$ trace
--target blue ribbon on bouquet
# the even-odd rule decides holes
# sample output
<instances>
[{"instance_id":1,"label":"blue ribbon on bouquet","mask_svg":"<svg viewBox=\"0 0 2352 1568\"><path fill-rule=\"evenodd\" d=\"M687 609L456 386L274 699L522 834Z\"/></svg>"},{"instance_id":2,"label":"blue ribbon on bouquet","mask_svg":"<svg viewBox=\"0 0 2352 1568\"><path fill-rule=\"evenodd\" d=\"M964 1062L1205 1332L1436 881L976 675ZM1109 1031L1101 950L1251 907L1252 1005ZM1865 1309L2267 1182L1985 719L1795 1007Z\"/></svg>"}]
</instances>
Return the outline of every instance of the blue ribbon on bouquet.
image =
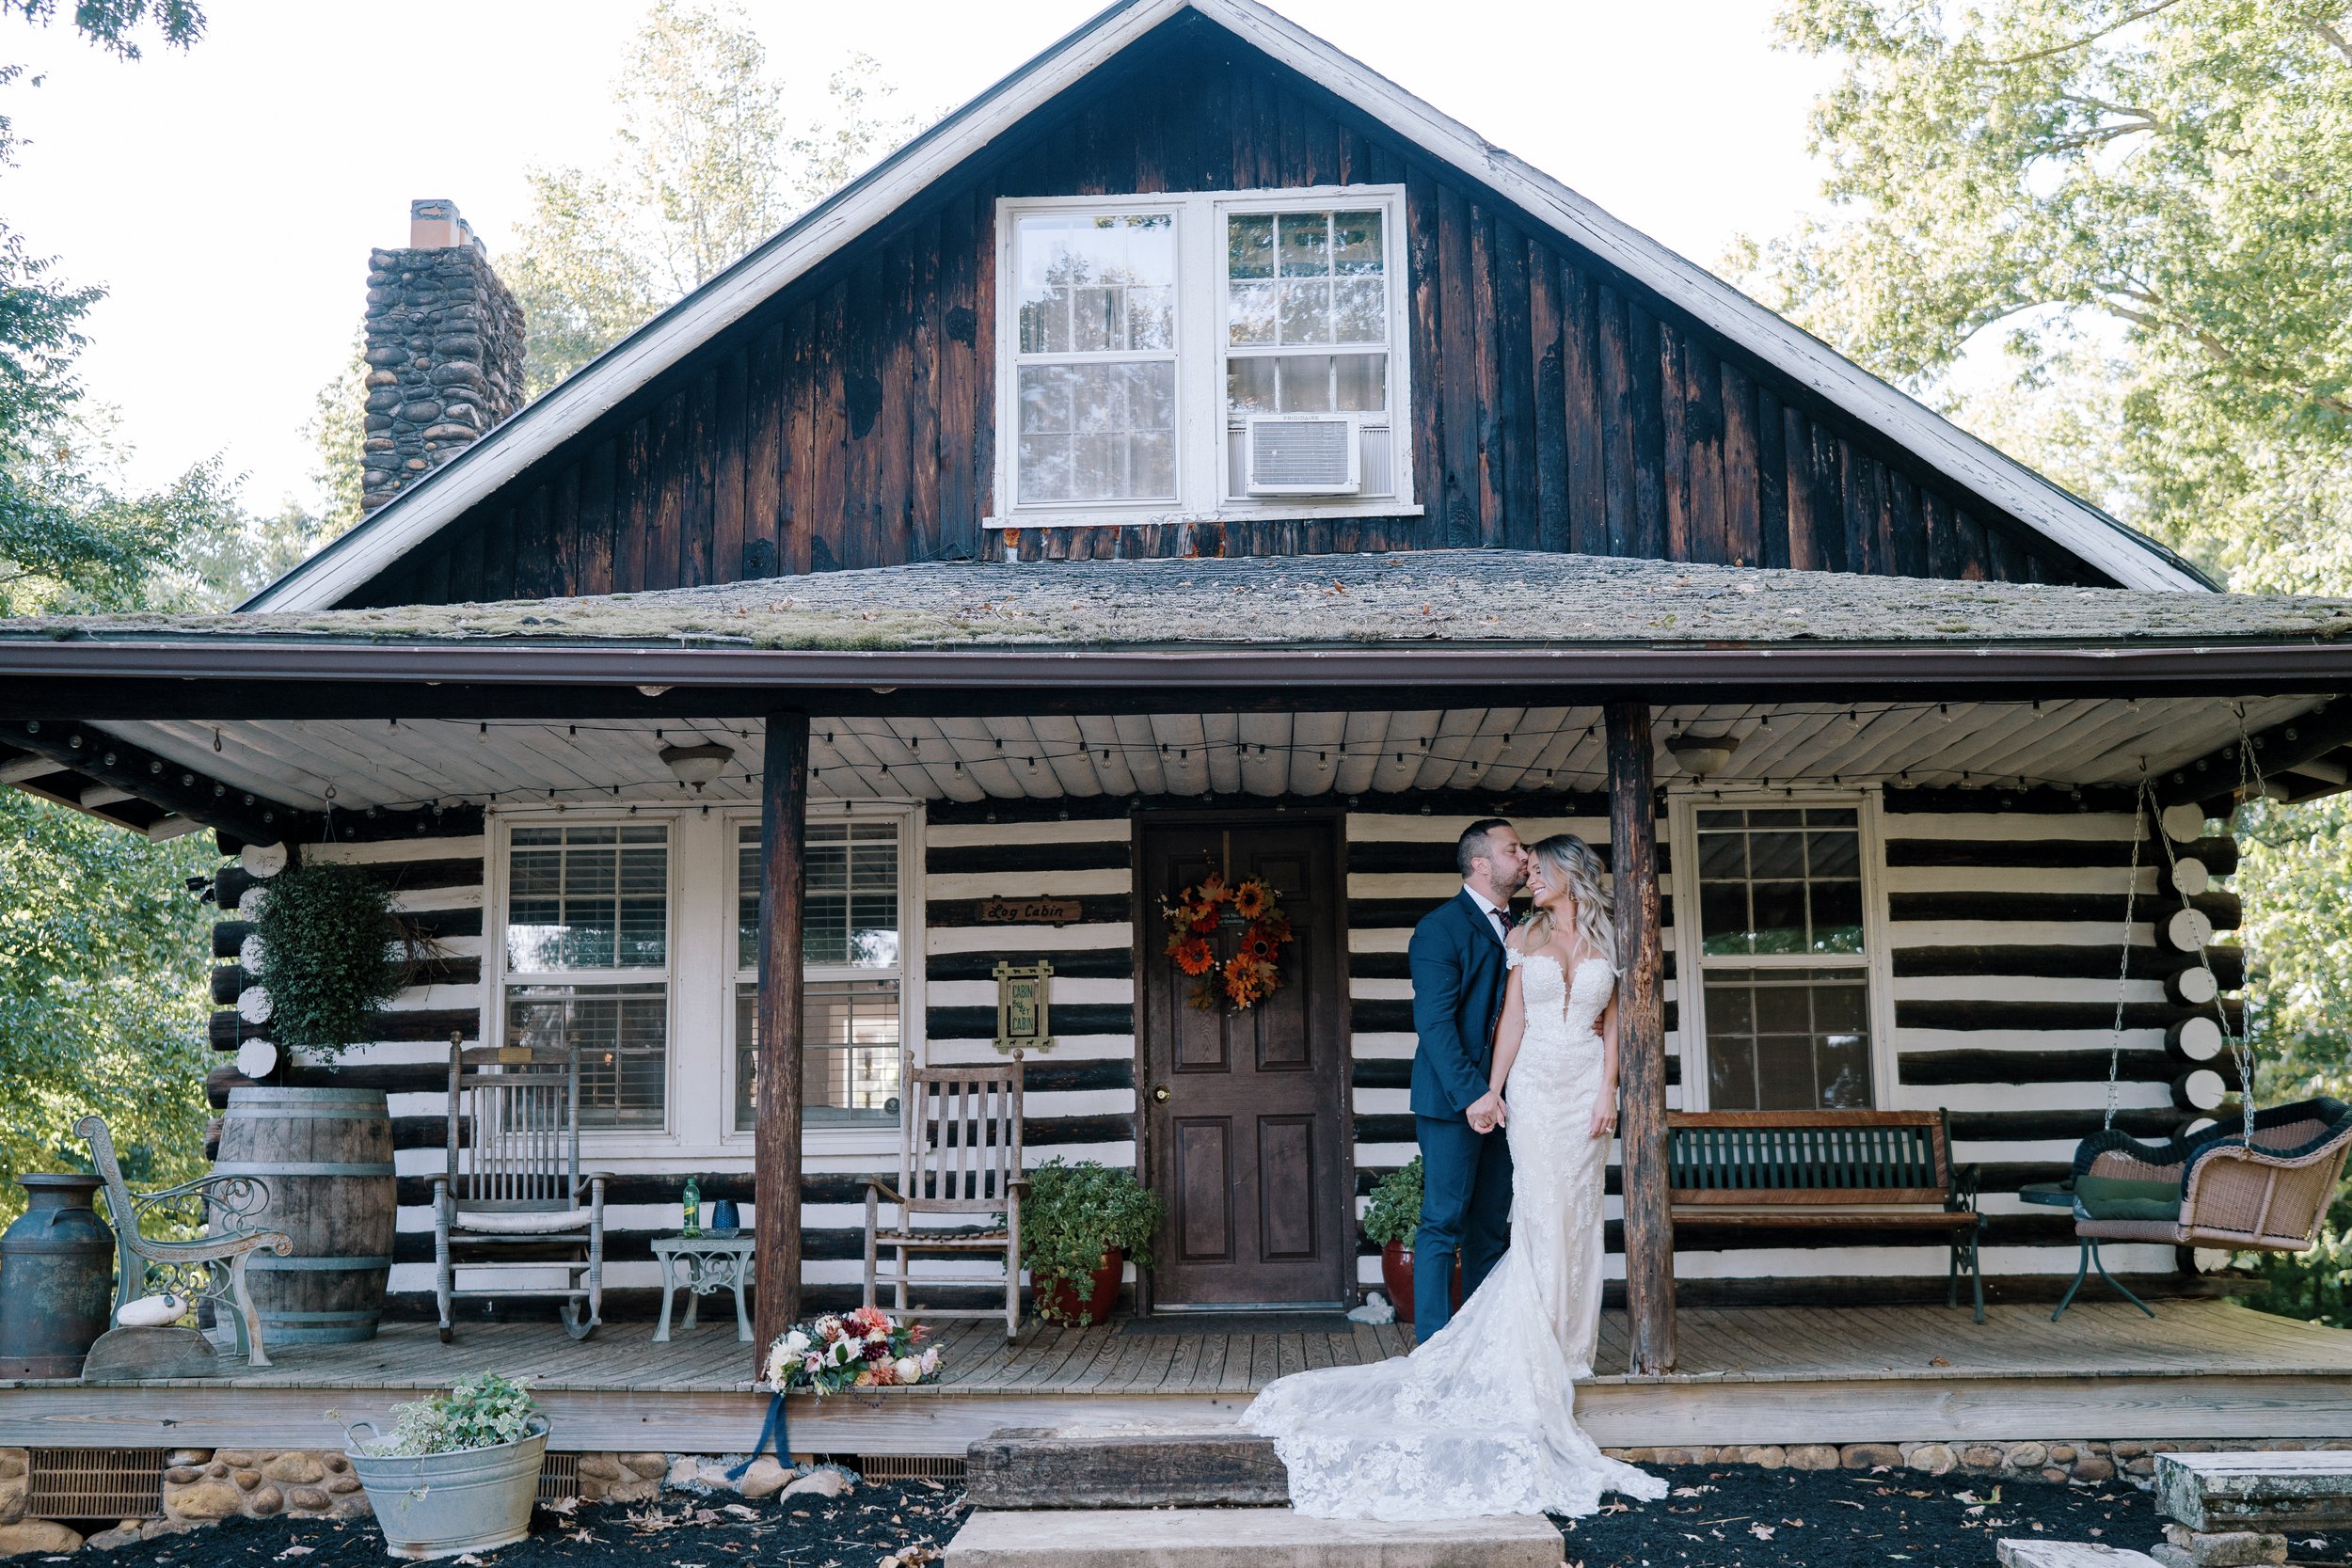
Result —
<instances>
[{"instance_id":1,"label":"blue ribbon on bouquet","mask_svg":"<svg viewBox=\"0 0 2352 1568\"><path fill-rule=\"evenodd\" d=\"M781 1388L773 1393L759 1439L752 1452L742 1463L726 1471L729 1481L739 1481L771 1445L779 1464L790 1469L786 1397Z\"/></svg>"}]
</instances>

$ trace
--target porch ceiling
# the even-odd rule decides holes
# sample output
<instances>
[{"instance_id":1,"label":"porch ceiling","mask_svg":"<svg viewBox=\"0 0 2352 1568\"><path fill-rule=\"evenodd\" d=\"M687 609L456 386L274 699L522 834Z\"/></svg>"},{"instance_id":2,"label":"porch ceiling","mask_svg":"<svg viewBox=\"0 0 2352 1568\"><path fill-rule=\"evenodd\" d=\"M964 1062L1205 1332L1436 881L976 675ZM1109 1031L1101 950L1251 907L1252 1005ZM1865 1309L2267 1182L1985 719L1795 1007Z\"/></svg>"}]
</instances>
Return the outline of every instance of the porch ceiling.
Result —
<instances>
[{"instance_id":1,"label":"porch ceiling","mask_svg":"<svg viewBox=\"0 0 2352 1568\"><path fill-rule=\"evenodd\" d=\"M823 799L966 800L1107 796L1350 797L1446 789L1512 793L1602 789L1607 769L1599 706L1494 706L1339 712L1175 712L1054 718L818 717L812 721L812 794ZM609 721L110 721L103 730L231 786L311 810L358 811L444 804L755 802L763 732L759 720ZM2130 784L2311 711L2324 699L2297 696L2233 702L2208 698L1981 703L1864 703L1666 706L1657 710L1658 779L1686 783L1666 744L1682 732L1737 736L1739 747L1711 784L1833 783ZM659 757L661 747L717 741L735 749L720 778L698 795L678 783ZM2344 768L2327 760L2303 765L2306 784L2343 784Z\"/></svg>"}]
</instances>

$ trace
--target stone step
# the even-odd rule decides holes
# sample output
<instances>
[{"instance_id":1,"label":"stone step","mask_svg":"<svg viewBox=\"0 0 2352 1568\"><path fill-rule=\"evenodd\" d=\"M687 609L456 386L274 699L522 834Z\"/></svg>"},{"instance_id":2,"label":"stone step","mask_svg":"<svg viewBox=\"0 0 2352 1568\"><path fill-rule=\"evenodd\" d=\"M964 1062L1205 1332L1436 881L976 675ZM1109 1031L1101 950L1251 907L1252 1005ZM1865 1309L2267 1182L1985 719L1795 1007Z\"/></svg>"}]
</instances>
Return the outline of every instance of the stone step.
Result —
<instances>
[{"instance_id":1,"label":"stone step","mask_svg":"<svg viewBox=\"0 0 2352 1568\"><path fill-rule=\"evenodd\" d=\"M1232 1427L1127 1425L1003 1429L971 1445L966 1456L965 1496L975 1509L997 1510L1279 1507L1288 1501L1287 1476L1270 1439L1247 1434Z\"/></svg>"},{"instance_id":2,"label":"stone step","mask_svg":"<svg viewBox=\"0 0 2352 1568\"><path fill-rule=\"evenodd\" d=\"M2069 1543L2027 1538L2000 1540L1996 1545L1996 1557L2001 1568L2163 1568L2156 1560L2137 1551L2094 1543Z\"/></svg>"},{"instance_id":3,"label":"stone step","mask_svg":"<svg viewBox=\"0 0 2352 1568\"><path fill-rule=\"evenodd\" d=\"M2159 1511L2196 1531L2283 1532L2352 1528L2352 1450L2285 1450L2211 1453L2167 1453L2156 1455L2154 1486Z\"/></svg>"},{"instance_id":4,"label":"stone step","mask_svg":"<svg viewBox=\"0 0 2352 1568\"><path fill-rule=\"evenodd\" d=\"M1564 1539L1556 1527L1540 1515L1400 1524L1302 1518L1286 1509L1098 1510L1081 1511L981 1512L972 1517L948 1545L944 1568L1560 1568Z\"/></svg>"}]
</instances>

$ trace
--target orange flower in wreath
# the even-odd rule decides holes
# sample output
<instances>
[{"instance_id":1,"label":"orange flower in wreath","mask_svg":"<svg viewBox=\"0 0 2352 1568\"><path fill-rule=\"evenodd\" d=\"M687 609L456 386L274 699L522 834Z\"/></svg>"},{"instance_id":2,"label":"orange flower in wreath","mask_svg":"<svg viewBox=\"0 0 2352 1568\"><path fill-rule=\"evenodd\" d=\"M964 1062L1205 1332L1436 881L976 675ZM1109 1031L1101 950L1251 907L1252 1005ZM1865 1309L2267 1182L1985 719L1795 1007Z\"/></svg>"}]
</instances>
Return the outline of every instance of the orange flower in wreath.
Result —
<instances>
[{"instance_id":1,"label":"orange flower in wreath","mask_svg":"<svg viewBox=\"0 0 2352 1568\"><path fill-rule=\"evenodd\" d=\"M1274 907L1274 893L1263 879L1251 879L1242 882L1233 889L1232 901L1236 913L1247 921L1257 922Z\"/></svg>"},{"instance_id":2,"label":"orange flower in wreath","mask_svg":"<svg viewBox=\"0 0 2352 1568\"><path fill-rule=\"evenodd\" d=\"M1171 937L1168 950L1181 973L1193 978L1207 974L1216 965L1214 947L1205 936Z\"/></svg>"}]
</instances>

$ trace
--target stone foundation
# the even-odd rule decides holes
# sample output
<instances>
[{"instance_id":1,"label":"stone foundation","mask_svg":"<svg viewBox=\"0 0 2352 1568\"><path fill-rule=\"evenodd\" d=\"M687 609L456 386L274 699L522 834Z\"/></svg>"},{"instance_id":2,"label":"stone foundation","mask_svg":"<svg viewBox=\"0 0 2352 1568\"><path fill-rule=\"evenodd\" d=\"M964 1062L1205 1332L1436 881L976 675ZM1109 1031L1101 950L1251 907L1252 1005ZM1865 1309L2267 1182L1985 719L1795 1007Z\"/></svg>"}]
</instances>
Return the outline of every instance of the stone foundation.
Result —
<instances>
[{"instance_id":1,"label":"stone foundation","mask_svg":"<svg viewBox=\"0 0 2352 1568\"><path fill-rule=\"evenodd\" d=\"M1605 1454L1632 1464L1660 1465L1750 1464L1768 1468L1869 1470L1883 1467L1940 1476L1955 1473L2099 1483L2121 1476L2142 1487L2153 1474L2155 1453L2323 1449L2352 1449L2352 1440L2281 1439L2278 1440L2188 1440L2168 1441L2088 1440L1987 1443L1926 1442L1611 1449Z\"/></svg>"},{"instance_id":2,"label":"stone foundation","mask_svg":"<svg viewBox=\"0 0 2352 1568\"><path fill-rule=\"evenodd\" d=\"M163 1487L164 1520L176 1525L208 1524L234 1516L258 1518L287 1514L301 1517L350 1517L369 1514L370 1507L345 1455L333 1449L176 1449L167 1454Z\"/></svg>"}]
</instances>

